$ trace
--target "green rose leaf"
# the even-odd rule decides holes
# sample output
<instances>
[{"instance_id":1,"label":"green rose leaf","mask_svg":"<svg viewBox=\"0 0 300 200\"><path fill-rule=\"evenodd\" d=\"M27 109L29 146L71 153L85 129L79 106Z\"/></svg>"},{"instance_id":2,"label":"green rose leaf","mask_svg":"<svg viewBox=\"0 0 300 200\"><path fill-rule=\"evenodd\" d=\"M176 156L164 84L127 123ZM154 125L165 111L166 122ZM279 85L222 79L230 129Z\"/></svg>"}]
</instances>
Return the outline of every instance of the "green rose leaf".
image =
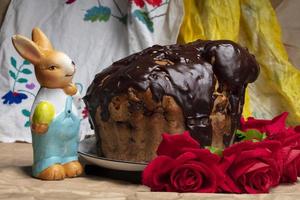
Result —
<instances>
[{"instance_id":1,"label":"green rose leaf","mask_svg":"<svg viewBox=\"0 0 300 200\"><path fill-rule=\"evenodd\" d=\"M245 132L238 130L237 129L235 133L240 140L241 138L241 141L245 141L249 140L255 142L263 141L267 136L266 137L266 133L262 133L257 130L253 129L250 129Z\"/></svg>"},{"instance_id":2,"label":"green rose leaf","mask_svg":"<svg viewBox=\"0 0 300 200\"><path fill-rule=\"evenodd\" d=\"M30 121L25 121L27 122L23 125L26 127L30 127Z\"/></svg>"},{"instance_id":3,"label":"green rose leaf","mask_svg":"<svg viewBox=\"0 0 300 200\"><path fill-rule=\"evenodd\" d=\"M148 29L150 32L154 32L153 23L148 14L148 13L141 10L136 10L133 12L133 16L137 18L139 20L144 24L145 24Z\"/></svg>"},{"instance_id":4,"label":"green rose leaf","mask_svg":"<svg viewBox=\"0 0 300 200\"><path fill-rule=\"evenodd\" d=\"M21 72L25 74L32 74L32 71L30 69L24 68Z\"/></svg>"},{"instance_id":5,"label":"green rose leaf","mask_svg":"<svg viewBox=\"0 0 300 200\"><path fill-rule=\"evenodd\" d=\"M31 64L30 61L26 60L24 60L23 63L23 65L30 65Z\"/></svg>"},{"instance_id":6,"label":"green rose leaf","mask_svg":"<svg viewBox=\"0 0 300 200\"><path fill-rule=\"evenodd\" d=\"M11 57L10 62L11 60L11 65L15 68L17 68L17 63L15 58L13 57Z\"/></svg>"},{"instance_id":7,"label":"green rose leaf","mask_svg":"<svg viewBox=\"0 0 300 200\"><path fill-rule=\"evenodd\" d=\"M208 149L211 153L221 156L222 156L223 152L223 149L218 148L211 146L207 146L204 148Z\"/></svg>"},{"instance_id":8,"label":"green rose leaf","mask_svg":"<svg viewBox=\"0 0 300 200\"><path fill-rule=\"evenodd\" d=\"M13 71L9 70L9 75L15 80L16 79L16 75Z\"/></svg>"},{"instance_id":9,"label":"green rose leaf","mask_svg":"<svg viewBox=\"0 0 300 200\"><path fill-rule=\"evenodd\" d=\"M87 10L85 14L84 19L85 21L89 21L93 22L97 21L97 20L101 22L102 21L108 21L111 15L111 11L109 7L99 6L95 6L90 9Z\"/></svg>"},{"instance_id":10,"label":"green rose leaf","mask_svg":"<svg viewBox=\"0 0 300 200\"><path fill-rule=\"evenodd\" d=\"M22 114L27 117L31 116L30 115L30 111L26 109L22 109Z\"/></svg>"},{"instance_id":11,"label":"green rose leaf","mask_svg":"<svg viewBox=\"0 0 300 200\"><path fill-rule=\"evenodd\" d=\"M29 81L28 80L24 78L21 78L17 79L17 82L21 83L25 83Z\"/></svg>"}]
</instances>

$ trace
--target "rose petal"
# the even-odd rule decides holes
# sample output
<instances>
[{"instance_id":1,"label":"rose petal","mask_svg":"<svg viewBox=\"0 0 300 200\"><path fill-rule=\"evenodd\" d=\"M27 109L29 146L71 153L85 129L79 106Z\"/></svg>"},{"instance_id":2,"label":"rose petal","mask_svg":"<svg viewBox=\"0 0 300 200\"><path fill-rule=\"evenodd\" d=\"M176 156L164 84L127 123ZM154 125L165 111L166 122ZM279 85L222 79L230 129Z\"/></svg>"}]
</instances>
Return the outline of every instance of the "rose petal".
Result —
<instances>
[{"instance_id":1,"label":"rose petal","mask_svg":"<svg viewBox=\"0 0 300 200\"><path fill-rule=\"evenodd\" d=\"M182 151L185 152L190 152L196 155L197 155L197 160L209 163L215 163L215 164L219 162L221 158L219 158L221 157L213 153L211 153L208 149L196 148L182 148Z\"/></svg>"},{"instance_id":2,"label":"rose petal","mask_svg":"<svg viewBox=\"0 0 300 200\"><path fill-rule=\"evenodd\" d=\"M280 182L283 183L293 183L297 181L297 169L296 164L292 163L294 164L291 164L287 166L285 166Z\"/></svg>"},{"instance_id":3,"label":"rose petal","mask_svg":"<svg viewBox=\"0 0 300 200\"><path fill-rule=\"evenodd\" d=\"M191 137L188 131L186 131L182 134L177 134L173 135L167 134L162 134L163 139L159 146L157 150L157 155L164 155L169 156L173 158L175 158L181 154L183 153L182 149L186 147L187 148L194 148L198 149L200 148L200 144L195 140Z\"/></svg>"},{"instance_id":4,"label":"rose petal","mask_svg":"<svg viewBox=\"0 0 300 200\"><path fill-rule=\"evenodd\" d=\"M288 133L287 137L284 138L284 141L282 141L282 145L285 146L299 147L300 149L300 134L296 133L292 134L293 133L289 134Z\"/></svg>"},{"instance_id":5,"label":"rose petal","mask_svg":"<svg viewBox=\"0 0 300 200\"><path fill-rule=\"evenodd\" d=\"M299 125L295 127L294 126L294 131L298 133L300 133L300 125Z\"/></svg>"},{"instance_id":6,"label":"rose petal","mask_svg":"<svg viewBox=\"0 0 300 200\"><path fill-rule=\"evenodd\" d=\"M238 155L231 154L233 155L226 156L226 157L224 156L219 165L220 169L224 171L228 171L227 170L232 164L235 160Z\"/></svg>"},{"instance_id":7,"label":"rose petal","mask_svg":"<svg viewBox=\"0 0 300 200\"><path fill-rule=\"evenodd\" d=\"M187 163L178 167L172 171L171 178L171 182L176 190L176 191L183 192L204 192L209 193L218 191L217 190L217 178L214 172L207 166L203 163L199 162L196 162L192 163ZM184 176L182 175L185 170L190 170L192 174L200 180L197 180L197 185L193 185L193 187L189 188L185 186L187 186L184 182L180 182L178 181L178 177L183 178ZM201 180L203 179L204 181Z\"/></svg>"},{"instance_id":8,"label":"rose petal","mask_svg":"<svg viewBox=\"0 0 300 200\"><path fill-rule=\"evenodd\" d=\"M237 193L242 193L242 190L237 186L235 181L232 180L230 176L226 175L225 174L225 178L224 182L220 185L219 185L221 193L222 192Z\"/></svg>"},{"instance_id":9,"label":"rose petal","mask_svg":"<svg viewBox=\"0 0 300 200\"><path fill-rule=\"evenodd\" d=\"M255 148L257 149L247 150L246 150L240 153L235 162L243 162L244 160L257 159L257 158L262 159L272 157L272 152L266 148Z\"/></svg>"},{"instance_id":10,"label":"rose petal","mask_svg":"<svg viewBox=\"0 0 300 200\"><path fill-rule=\"evenodd\" d=\"M241 176L246 173L248 169L252 167L257 161L258 160L247 160L242 163L240 163L233 165L230 169L229 167L228 173L230 174L234 181L235 180L236 180Z\"/></svg>"},{"instance_id":11,"label":"rose petal","mask_svg":"<svg viewBox=\"0 0 300 200\"><path fill-rule=\"evenodd\" d=\"M232 155L237 154L241 152L245 149L253 149L253 145L255 144L251 141L245 141L237 143L236 143L230 146L223 151L223 156L226 157Z\"/></svg>"},{"instance_id":12,"label":"rose petal","mask_svg":"<svg viewBox=\"0 0 300 200\"><path fill-rule=\"evenodd\" d=\"M286 126L285 123L286 125L286 120L288 116L288 112L283 112L283 113L272 119L271 123L266 126L266 132L270 134L269 135L275 134L280 132L280 131L284 130Z\"/></svg>"},{"instance_id":13,"label":"rose petal","mask_svg":"<svg viewBox=\"0 0 300 200\"><path fill-rule=\"evenodd\" d=\"M299 159L300 157L300 150L296 149L292 149L289 153L289 154L286 160L285 165L289 165L292 161L293 163L295 159Z\"/></svg>"},{"instance_id":14,"label":"rose petal","mask_svg":"<svg viewBox=\"0 0 300 200\"><path fill-rule=\"evenodd\" d=\"M191 152L186 152L178 156L175 160L176 160L176 164L179 165L186 163L190 161L192 161L196 159L197 159L198 156L195 154Z\"/></svg>"}]
</instances>

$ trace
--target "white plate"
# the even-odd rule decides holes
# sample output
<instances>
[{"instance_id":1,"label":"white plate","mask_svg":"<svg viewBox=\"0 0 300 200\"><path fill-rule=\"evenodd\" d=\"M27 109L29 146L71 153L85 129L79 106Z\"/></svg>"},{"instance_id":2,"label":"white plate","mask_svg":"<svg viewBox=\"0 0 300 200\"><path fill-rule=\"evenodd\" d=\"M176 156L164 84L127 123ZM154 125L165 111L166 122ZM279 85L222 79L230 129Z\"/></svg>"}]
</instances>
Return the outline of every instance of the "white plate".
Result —
<instances>
[{"instance_id":1,"label":"white plate","mask_svg":"<svg viewBox=\"0 0 300 200\"><path fill-rule=\"evenodd\" d=\"M78 152L80 156L90 163L98 166L110 169L126 171L143 171L143 170L147 165L147 163L126 161L119 160L115 160L102 157L99 157L96 152L96 140L95 136L91 136L87 138L86 138L80 142Z\"/></svg>"}]
</instances>

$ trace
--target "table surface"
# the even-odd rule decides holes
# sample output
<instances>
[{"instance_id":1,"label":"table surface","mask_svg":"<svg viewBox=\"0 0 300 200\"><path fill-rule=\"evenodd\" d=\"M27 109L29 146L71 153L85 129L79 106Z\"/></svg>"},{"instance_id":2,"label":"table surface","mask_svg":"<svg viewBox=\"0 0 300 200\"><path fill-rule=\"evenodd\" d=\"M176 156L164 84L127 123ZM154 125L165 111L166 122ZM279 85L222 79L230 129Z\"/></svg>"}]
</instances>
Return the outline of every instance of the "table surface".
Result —
<instances>
[{"instance_id":1,"label":"table surface","mask_svg":"<svg viewBox=\"0 0 300 200\"><path fill-rule=\"evenodd\" d=\"M19 143L14 143L8 144L0 142L0 199L26 199L41 199L45 200L52 199L62 199L66 200L70 199L75 200L79 199L92 200L136 200L141 199L146 200L150 199L173 200L182 200L186 199L190 200L199 199L210 199L226 200L245 199L250 200L255 199L274 200L293 200L300 199L300 183L296 184L280 186L273 190L271 194L249 195L225 194L196 194L186 193L182 194L176 193L150 192L146 186L131 184L127 182L119 181L101 177L84 175L81 177L70 179L66 179L62 181L42 181L31 177L32 149L31 144Z\"/></svg>"}]
</instances>

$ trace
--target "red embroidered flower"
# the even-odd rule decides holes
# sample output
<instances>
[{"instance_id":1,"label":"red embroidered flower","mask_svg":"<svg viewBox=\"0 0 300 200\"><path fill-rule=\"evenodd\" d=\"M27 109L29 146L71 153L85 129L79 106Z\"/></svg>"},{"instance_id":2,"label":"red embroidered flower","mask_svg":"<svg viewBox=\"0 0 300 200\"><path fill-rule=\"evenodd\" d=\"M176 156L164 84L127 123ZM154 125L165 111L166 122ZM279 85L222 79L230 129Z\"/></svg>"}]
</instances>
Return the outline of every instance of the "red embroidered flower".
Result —
<instances>
[{"instance_id":1,"label":"red embroidered flower","mask_svg":"<svg viewBox=\"0 0 300 200\"><path fill-rule=\"evenodd\" d=\"M75 2L77 0L66 0L65 4L66 3L67 4L71 4Z\"/></svg>"},{"instance_id":2,"label":"red embroidered flower","mask_svg":"<svg viewBox=\"0 0 300 200\"><path fill-rule=\"evenodd\" d=\"M131 3L133 1L138 7L143 8L145 5L145 1L149 4L154 7L157 7L161 5L162 1L163 0L130 0Z\"/></svg>"},{"instance_id":3,"label":"red embroidered flower","mask_svg":"<svg viewBox=\"0 0 300 200\"><path fill-rule=\"evenodd\" d=\"M217 165L221 157L211 153L208 149L200 149L198 144L194 139L189 136L188 131L183 134L181 135L164 135L163 140L158 149L158 156L152 161L149 164L145 169L143 173L143 184L149 186L152 191L195 192L216 192L224 177L224 175Z\"/></svg>"},{"instance_id":4,"label":"red embroidered flower","mask_svg":"<svg viewBox=\"0 0 300 200\"><path fill-rule=\"evenodd\" d=\"M146 0L146 2L154 7L159 6L161 5L162 1L163 0Z\"/></svg>"},{"instance_id":5,"label":"red embroidered flower","mask_svg":"<svg viewBox=\"0 0 300 200\"><path fill-rule=\"evenodd\" d=\"M226 175L224 183L221 187L223 191L227 192L242 193L249 193L253 194L258 193L264 193L268 192L270 188L275 186L279 184L280 176L281 173L282 159L280 151L281 144L277 141L265 141L259 142L255 142L247 141L238 143L231 146L224 150L223 155L223 159L220 166L224 171Z\"/></svg>"},{"instance_id":6,"label":"red embroidered flower","mask_svg":"<svg viewBox=\"0 0 300 200\"><path fill-rule=\"evenodd\" d=\"M84 107L83 111L82 109L82 115L83 119L87 118L88 116L88 111L87 107Z\"/></svg>"},{"instance_id":7,"label":"red embroidered flower","mask_svg":"<svg viewBox=\"0 0 300 200\"><path fill-rule=\"evenodd\" d=\"M138 7L143 8L145 4L144 0L133 0L134 4L135 3ZM131 1L132 1L132 0L131 0Z\"/></svg>"}]
</instances>

